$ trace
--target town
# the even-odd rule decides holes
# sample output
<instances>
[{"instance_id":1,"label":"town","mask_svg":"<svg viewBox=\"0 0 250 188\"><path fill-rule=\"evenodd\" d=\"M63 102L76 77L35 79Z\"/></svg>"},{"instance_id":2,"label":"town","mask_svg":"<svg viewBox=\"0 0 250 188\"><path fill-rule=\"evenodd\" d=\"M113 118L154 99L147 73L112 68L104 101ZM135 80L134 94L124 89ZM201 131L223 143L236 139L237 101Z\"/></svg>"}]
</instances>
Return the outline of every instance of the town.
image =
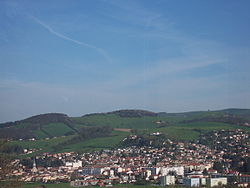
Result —
<instances>
[{"instance_id":1,"label":"town","mask_svg":"<svg viewBox=\"0 0 250 188\"><path fill-rule=\"evenodd\" d=\"M1 0L0 2L0 188L92 188L103 187L126 188L168 188L210 187L217 188L250 187L250 12L250 0L181 0Z\"/></svg>"},{"instance_id":2,"label":"town","mask_svg":"<svg viewBox=\"0 0 250 188\"><path fill-rule=\"evenodd\" d=\"M201 136L200 140L193 142L183 142L166 139L160 147L155 147L151 140L148 145L132 145L124 147L104 150L88 153L78 154L73 152L57 153L56 154L44 153L33 158L27 159L17 159L13 162L14 168L10 174L19 177L20 181L29 182L42 182L46 183L59 182L69 182L72 187L78 187L95 185L104 186L111 186L116 184L159 185L163 186L170 185L182 185L192 187L208 186L208 187L232 185L233 186L247 187L250 182L249 168L250 164L249 158L250 148L249 133L240 129L232 131L227 130L213 131ZM124 143L140 143L140 136L132 134L123 140ZM162 133L157 132L150 135L153 137L160 138Z\"/></svg>"}]
</instances>

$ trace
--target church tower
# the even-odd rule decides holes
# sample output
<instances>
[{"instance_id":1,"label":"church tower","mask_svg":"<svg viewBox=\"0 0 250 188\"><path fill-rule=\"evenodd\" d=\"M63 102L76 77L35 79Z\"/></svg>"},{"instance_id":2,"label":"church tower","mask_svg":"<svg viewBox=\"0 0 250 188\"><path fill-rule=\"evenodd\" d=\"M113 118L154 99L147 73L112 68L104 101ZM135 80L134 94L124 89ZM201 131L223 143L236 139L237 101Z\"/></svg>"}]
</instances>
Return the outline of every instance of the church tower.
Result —
<instances>
[{"instance_id":1,"label":"church tower","mask_svg":"<svg viewBox=\"0 0 250 188\"><path fill-rule=\"evenodd\" d=\"M32 173L36 173L38 170L36 166L36 162L34 157L33 164L33 168L31 170Z\"/></svg>"}]
</instances>

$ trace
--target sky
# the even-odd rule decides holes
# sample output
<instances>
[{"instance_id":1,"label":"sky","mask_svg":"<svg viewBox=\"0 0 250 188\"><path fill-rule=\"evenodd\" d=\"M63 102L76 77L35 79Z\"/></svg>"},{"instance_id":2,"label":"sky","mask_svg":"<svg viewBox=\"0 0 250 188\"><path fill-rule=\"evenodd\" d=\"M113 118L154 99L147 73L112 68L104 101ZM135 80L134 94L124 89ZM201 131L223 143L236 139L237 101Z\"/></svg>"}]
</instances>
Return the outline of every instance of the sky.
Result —
<instances>
[{"instance_id":1,"label":"sky","mask_svg":"<svg viewBox=\"0 0 250 188\"><path fill-rule=\"evenodd\" d=\"M228 108L250 108L250 16L249 11L250 1L244 0L188 0L52 0L0 0L0 122L19 120L34 115L53 112L65 113L71 116L80 116L88 113L113 111L120 109L142 109L157 112L178 112L204 110L214 110Z\"/></svg>"}]
</instances>

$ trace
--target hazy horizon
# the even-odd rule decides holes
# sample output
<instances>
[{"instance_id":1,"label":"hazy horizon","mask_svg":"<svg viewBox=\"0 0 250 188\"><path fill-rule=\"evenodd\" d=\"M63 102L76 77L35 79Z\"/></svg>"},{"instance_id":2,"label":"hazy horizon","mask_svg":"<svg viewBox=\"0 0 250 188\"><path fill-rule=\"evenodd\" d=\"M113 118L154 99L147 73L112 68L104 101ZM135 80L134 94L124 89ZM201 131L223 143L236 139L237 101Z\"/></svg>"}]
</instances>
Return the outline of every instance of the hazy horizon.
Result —
<instances>
[{"instance_id":1,"label":"hazy horizon","mask_svg":"<svg viewBox=\"0 0 250 188\"><path fill-rule=\"evenodd\" d=\"M249 1L235 1L231 0L213 1L206 1L192 0L188 1L162 0L151 1L147 0L87 0L83 1L71 0L40 1L24 0L1 0L0 5L0 116L0 122L20 120L34 115L52 112L64 113L70 116L78 116L91 113L106 112L122 109L140 109L158 112L178 112L216 110L230 108L250 109L250 26Z\"/></svg>"}]
</instances>

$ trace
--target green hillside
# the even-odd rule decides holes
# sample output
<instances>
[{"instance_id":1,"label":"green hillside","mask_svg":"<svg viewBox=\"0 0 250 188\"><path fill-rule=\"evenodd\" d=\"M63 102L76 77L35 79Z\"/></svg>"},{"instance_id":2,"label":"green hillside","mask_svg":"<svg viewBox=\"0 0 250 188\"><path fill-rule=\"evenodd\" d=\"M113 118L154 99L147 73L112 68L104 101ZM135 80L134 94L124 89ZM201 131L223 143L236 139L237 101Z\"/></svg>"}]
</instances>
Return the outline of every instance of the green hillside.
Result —
<instances>
[{"instance_id":1,"label":"green hillside","mask_svg":"<svg viewBox=\"0 0 250 188\"><path fill-rule=\"evenodd\" d=\"M63 136L55 138L49 139L42 139L35 141L12 141L11 140L10 145L19 145L23 147L25 149L33 149L37 150L34 153L26 155L20 155L20 157L24 157L38 155L36 154L47 152L55 153L60 152L85 152L96 151L102 149L110 149L118 145L125 137L129 135L129 133L127 132L115 131L114 130L110 136L97 138L90 139L76 143L72 144L67 144L63 146L65 147L58 149L54 150L59 144L63 144L68 140L72 139L76 135L67 136Z\"/></svg>"},{"instance_id":2,"label":"green hillside","mask_svg":"<svg viewBox=\"0 0 250 188\"><path fill-rule=\"evenodd\" d=\"M25 139L34 138L38 139L49 138L66 135L74 134L78 131L74 129L74 127L73 123L71 119L71 118L64 114L54 113L50 113L48 114L44 114L33 116L29 118L19 121L0 124L0 138L15 139Z\"/></svg>"},{"instance_id":3,"label":"green hillside","mask_svg":"<svg viewBox=\"0 0 250 188\"><path fill-rule=\"evenodd\" d=\"M111 113L107 113L88 115L84 115L86 116L72 118L73 122L75 123L77 127L86 126L110 126L116 128L130 128L134 129L153 128L165 126L174 125L180 123L199 122L203 121L204 122L210 122L208 121L226 123L231 124L244 125L244 123L250 121L250 109L226 109L228 110L212 111L199 111L195 112L173 113L168 113L162 112L154 115L150 115L138 116L136 113L133 117L130 112L129 116L121 116L115 112Z\"/></svg>"},{"instance_id":4,"label":"green hillside","mask_svg":"<svg viewBox=\"0 0 250 188\"><path fill-rule=\"evenodd\" d=\"M227 110L213 111L201 111L195 112L173 113L164 113L166 112L157 113L140 110L121 110L107 113L91 114L80 117L69 117L66 115L57 113L43 114L35 116L19 121L0 124L0 138L17 139L23 139L34 138L38 139L49 138L60 136L66 136L78 133L81 127L92 126L109 126L113 128L140 129L150 129L170 126L180 124L186 124L198 122L216 122L230 124L244 127L246 123L250 124L250 109L225 109Z\"/></svg>"},{"instance_id":5,"label":"green hillside","mask_svg":"<svg viewBox=\"0 0 250 188\"><path fill-rule=\"evenodd\" d=\"M162 120L166 120L169 118L153 117L149 116L139 117L120 117L119 115L113 114L100 114L102 115L97 114L99 115L87 116L73 118L73 120L77 125L78 129L81 126L109 126L115 128L126 128L135 129L150 128L157 127L156 121Z\"/></svg>"},{"instance_id":6,"label":"green hillside","mask_svg":"<svg viewBox=\"0 0 250 188\"><path fill-rule=\"evenodd\" d=\"M140 110L123 110L107 113L91 114L80 117L69 117L64 114L53 113L49 114L44 114L36 116L19 121L0 124L0 138L7 138L13 140L10 145L20 145L24 148L28 148L37 150L32 155L39 153L48 152L79 151L80 152L97 150L116 147L127 135L135 133L131 133L128 131L136 131L140 134L149 134L155 132L160 132L170 139L186 141L190 141L198 139L201 134L208 131L226 129L242 129L250 132L250 110L246 109L225 109L227 110L213 111L185 112L186 113L164 113L166 112L157 113ZM93 131L98 130L97 127L106 127L117 128L110 134L105 134L101 132L97 134ZM96 136L93 136L83 132L92 129L92 134ZM30 138L36 138L36 141L29 141ZM85 135L84 138L80 135Z\"/></svg>"},{"instance_id":7,"label":"green hillside","mask_svg":"<svg viewBox=\"0 0 250 188\"><path fill-rule=\"evenodd\" d=\"M214 130L223 130L221 129L227 130L244 129L242 130L250 131L250 127L246 127L229 124L217 122L193 122L195 123L178 124L160 128L152 129L147 130L151 133L154 132L160 132L167 135L170 139L186 141L190 141L198 139L200 135L202 133Z\"/></svg>"},{"instance_id":8,"label":"green hillside","mask_svg":"<svg viewBox=\"0 0 250 188\"><path fill-rule=\"evenodd\" d=\"M57 136L62 136L75 130L71 130L73 129L71 128L67 125L62 123L51 123L44 125L42 129L47 133L52 136L56 137Z\"/></svg>"}]
</instances>

